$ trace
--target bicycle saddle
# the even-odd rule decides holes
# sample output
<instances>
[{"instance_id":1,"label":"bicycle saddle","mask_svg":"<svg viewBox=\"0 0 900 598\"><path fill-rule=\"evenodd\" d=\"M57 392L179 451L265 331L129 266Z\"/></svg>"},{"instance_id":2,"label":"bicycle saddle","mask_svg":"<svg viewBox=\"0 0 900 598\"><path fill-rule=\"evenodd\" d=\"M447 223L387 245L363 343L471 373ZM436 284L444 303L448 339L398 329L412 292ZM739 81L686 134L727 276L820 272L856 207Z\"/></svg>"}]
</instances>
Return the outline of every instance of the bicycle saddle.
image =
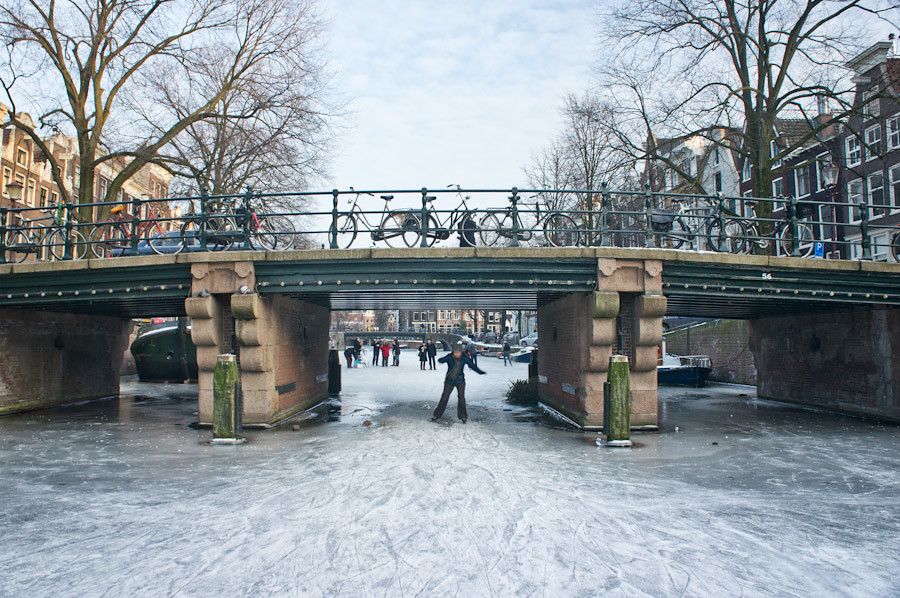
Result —
<instances>
[{"instance_id":1,"label":"bicycle saddle","mask_svg":"<svg viewBox=\"0 0 900 598\"><path fill-rule=\"evenodd\" d=\"M124 206L118 205L119 206L114 206L110 211L111 214L118 214L124 211Z\"/></svg>"},{"instance_id":2,"label":"bicycle saddle","mask_svg":"<svg viewBox=\"0 0 900 598\"><path fill-rule=\"evenodd\" d=\"M383 200L388 201L389 201L395 197L392 195L382 195L380 196Z\"/></svg>"}]
</instances>

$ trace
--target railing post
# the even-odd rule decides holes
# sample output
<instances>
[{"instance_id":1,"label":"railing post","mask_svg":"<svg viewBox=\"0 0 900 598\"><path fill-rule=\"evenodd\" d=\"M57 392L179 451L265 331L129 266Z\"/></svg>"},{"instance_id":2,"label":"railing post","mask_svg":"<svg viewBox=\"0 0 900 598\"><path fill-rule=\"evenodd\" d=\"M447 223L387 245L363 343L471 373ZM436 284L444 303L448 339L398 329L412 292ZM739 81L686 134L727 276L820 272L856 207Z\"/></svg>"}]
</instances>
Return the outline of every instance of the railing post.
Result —
<instances>
[{"instance_id":1,"label":"railing post","mask_svg":"<svg viewBox=\"0 0 900 598\"><path fill-rule=\"evenodd\" d=\"M208 198L206 190L204 188L201 192L200 201L200 233L199 238L200 250L204 252L208 250L207 235L207 220Z\"/></svg>"},{"instance_id":2,"label":"railing post","mask_svg":"<svg viewBox=\"0 0 900 598\"><path fill-rule=\"evenodd\" d=\"M67 202L66 206L64 220L64 247L63 260L72 260L72 241L71 243L73 225L71 216L72 210L72 204Z\"/></svg>"},{"instance_id":3,"label":"railing post","mask_svg":"<svg viewBox=\"0 0 900 598\"><path fill-rule=\"evenodd\" d=\"M429 228L428 221L428 193L427 188L423 187L421 191L422 197L421 212L420 216L421 220L420 227L420 247L424 248L428 246L428 239L427 237Z\"/></svg>"},{"instance_id":4,"label":"railing post","mask_svg":"<svg viewBox=\"0 0 900 598\"><path fill-rule=\"evenodd\" d=\"M608 183L604 181L601 185L601 196L599 220L600 232L600 241L599 245L604 246L608 246L610 243L608 237L608 213L610 198L610 194L608 188Z\"/></svg>"},{"instance_id":5,"label":"railing post","mask_svg":"<svg viewBox=\"0 0 900 598\"><path fill-rule=\"evenodd\" d=\"M788 214L792 243L791 256L798 257L800 256L798 235L799 231L797 219L797 200L795 196L791 195L789 198L789 205Z\"/></svg>"},{"instance_id":6,"label":"railing post","mask_svg":"<svg viewBox=\"0 0 900 598\"><path fill-rule=\"evenodd\" d=\"M862 250L861 257L862 260L873 260L871 249L868 219L869 221L869 206L867 202L863 202L859 204L860 214L860 226Z\"/></svg>"},{"instance_id":7,"label":"railing post","mask_svg":"<svg viewBox=\"0 0 900 598\"><path fill-rule=\"evenodd\" d=\"M650 186L649 184L645 184L645 203L644 207L645 215L645 245L650 248L655 247L653 236L652 221L653 197Z\"/></svg>"},{"instance_id":8,"label":"railing post","mask_svg":"<svg viewBox=\"0 0 900 598\"><path fill-rule=\"evenodd\" d=\"M512 242L512 247L517 247L520 245L519 240L519 226L518 209L517 205L519 200L519 195L516 187L512 187L512 194L509 198L511 203L512 231L513 235Z\"/></svg>"},{"instance_id":9,"label":"railing post","mask_svg":"<svg viewBox=\"0 0 900 598\"><path fill-rule=\"evenodd\" d=\"M131 255L138 255L138 236L140 220L140 209L141 207L140 200L137 196L133 196L131 201L132 217L131 221L130 242L130 251Z\"/></svg>"},{"instance_id":10,"label":"railing post","mask_svg":"<svg viewBox=\"0 0 900 598\"><path fill-rule=\"evenodd\" d=\"M726 238L724 207L724 199L721 192L717 192L717 210L718 230L717 247L719 252L724 252L727 250L725 242Z\"/></svg>"},{"instance_id":11,"label":"railing post","mask_svg":"<svg viewBox=\"0 0 900 598\"><path fill-rule=\"evenodd\" d=\"M7 208L0 207L0 264L6 263L7 225L6 226L7 219Z\"/></svg>"},{"instance_id":12,"label":"railing post","mask_svg":"<svg viewBox=\"0 0 900 598\"><path fill-rule=\"evenodd\" d=\"M332 215L331 213L332 220L330 232L330 249L338 249L338 244L337 237L338 233L339 203L339 192L336 188L332 190Z\"/></svg>"},{"instance_id":13,"label":"railing post","mask_svg":"<svg viewBox=\"0 0 900 598\"><path fill-rule=\"evenodd\" d=\"M243 196L243 208L244 214L243 225L243 229L242 233L244 237L243 242L243 249L248 250L252 249L250 240L251 224L251 202L253 194L252 187L248 186L244 195Z\"/></svg>"}]
</instances>

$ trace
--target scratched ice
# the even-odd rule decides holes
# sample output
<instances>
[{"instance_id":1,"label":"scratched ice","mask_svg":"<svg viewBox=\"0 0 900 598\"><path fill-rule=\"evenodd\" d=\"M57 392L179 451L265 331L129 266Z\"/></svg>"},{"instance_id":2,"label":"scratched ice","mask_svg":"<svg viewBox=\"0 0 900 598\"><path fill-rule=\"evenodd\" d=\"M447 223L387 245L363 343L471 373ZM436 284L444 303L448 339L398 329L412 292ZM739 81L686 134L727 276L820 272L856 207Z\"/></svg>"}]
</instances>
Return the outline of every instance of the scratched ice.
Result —
<instances>
[{"instance_id":1,"label":"scratched ice","mask_svg":"<svg viewBox=\"0 0 900 598\"><path fill-rule=\"evenodd\" d=\"M196 407L194 387L125 385L122 399L0 419L0 595L299 595L388 596L591 595L635 596L840 595L886 596L900 594L900 428L755 400L744 387L665 391L661 405L662 431L638 436L639 448L618 451L595 447L593 436L553 427L523 409L506 410L500 398L509 378L523 377L526 366L507 367L484 358L490 375L469 377L470 422L458 424L452 399L445 426L428 422L440 385L440 373L420 372L409 354L400 368L345 371L341 415L308 423L295 433L288 428L250 433L247 446L214 448L201 443L210 432L189 428Z\"/></svg>"}]
</instances>

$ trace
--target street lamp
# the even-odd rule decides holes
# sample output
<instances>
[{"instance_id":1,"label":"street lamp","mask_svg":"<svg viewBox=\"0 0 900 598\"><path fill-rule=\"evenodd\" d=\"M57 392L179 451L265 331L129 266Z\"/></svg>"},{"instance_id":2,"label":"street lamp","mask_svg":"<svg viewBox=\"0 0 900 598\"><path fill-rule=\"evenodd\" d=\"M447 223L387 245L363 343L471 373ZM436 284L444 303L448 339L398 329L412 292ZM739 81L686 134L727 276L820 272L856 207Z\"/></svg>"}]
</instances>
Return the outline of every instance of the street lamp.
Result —
<instances>
[{"instance_id":1,"label":"street lamp","mask_svg":"<svg viewBox=\"0 0 900 598\"><path fill-rule=\"evenodd\" d=\"M838 175L838 168L831 159L823 164L822 172L823 182L826 188L836 186Z\"/></svg>"},{"instance_id":2,"label":"street lamp","mask_svg":"<svg viewBox=\"0 0 900 598\"><path fill-rule=\"evenodd\" d=\"M18 181L14 180L14 181L7 183L5 187L8 194L13 202L17 202L21 200L24 187L23 184Z\"/></svg>"}]
</instances>

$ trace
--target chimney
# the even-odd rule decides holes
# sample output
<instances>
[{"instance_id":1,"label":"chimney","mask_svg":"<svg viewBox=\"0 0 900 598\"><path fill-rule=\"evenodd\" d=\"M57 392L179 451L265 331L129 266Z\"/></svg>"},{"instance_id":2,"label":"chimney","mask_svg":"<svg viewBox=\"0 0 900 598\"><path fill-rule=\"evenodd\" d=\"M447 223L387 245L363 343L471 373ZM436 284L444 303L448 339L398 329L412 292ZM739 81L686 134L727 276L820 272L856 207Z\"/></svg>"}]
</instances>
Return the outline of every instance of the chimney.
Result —
<instances>
[{"instance_id":1,"label":"chimney","mask_svg":"<svg viewBox=\"0 0 900 598\"><path fill-rule=\"evenodd\" d=\"M826 96L819 95L817 98L817 113L819 117L821 117L829 112L828 105L828 100Z\"/></svg>"},{"instance_id":2,"label":"chimney","mask_svg":"<svg viewBox=\"0 0 900 598\"><path fill-rule=\"evenodd\" d=\"M900 39L893 33L889 33L888 39L892 46L890 53L893 57L900 57Z\"/></svg>"}]
</instances>

